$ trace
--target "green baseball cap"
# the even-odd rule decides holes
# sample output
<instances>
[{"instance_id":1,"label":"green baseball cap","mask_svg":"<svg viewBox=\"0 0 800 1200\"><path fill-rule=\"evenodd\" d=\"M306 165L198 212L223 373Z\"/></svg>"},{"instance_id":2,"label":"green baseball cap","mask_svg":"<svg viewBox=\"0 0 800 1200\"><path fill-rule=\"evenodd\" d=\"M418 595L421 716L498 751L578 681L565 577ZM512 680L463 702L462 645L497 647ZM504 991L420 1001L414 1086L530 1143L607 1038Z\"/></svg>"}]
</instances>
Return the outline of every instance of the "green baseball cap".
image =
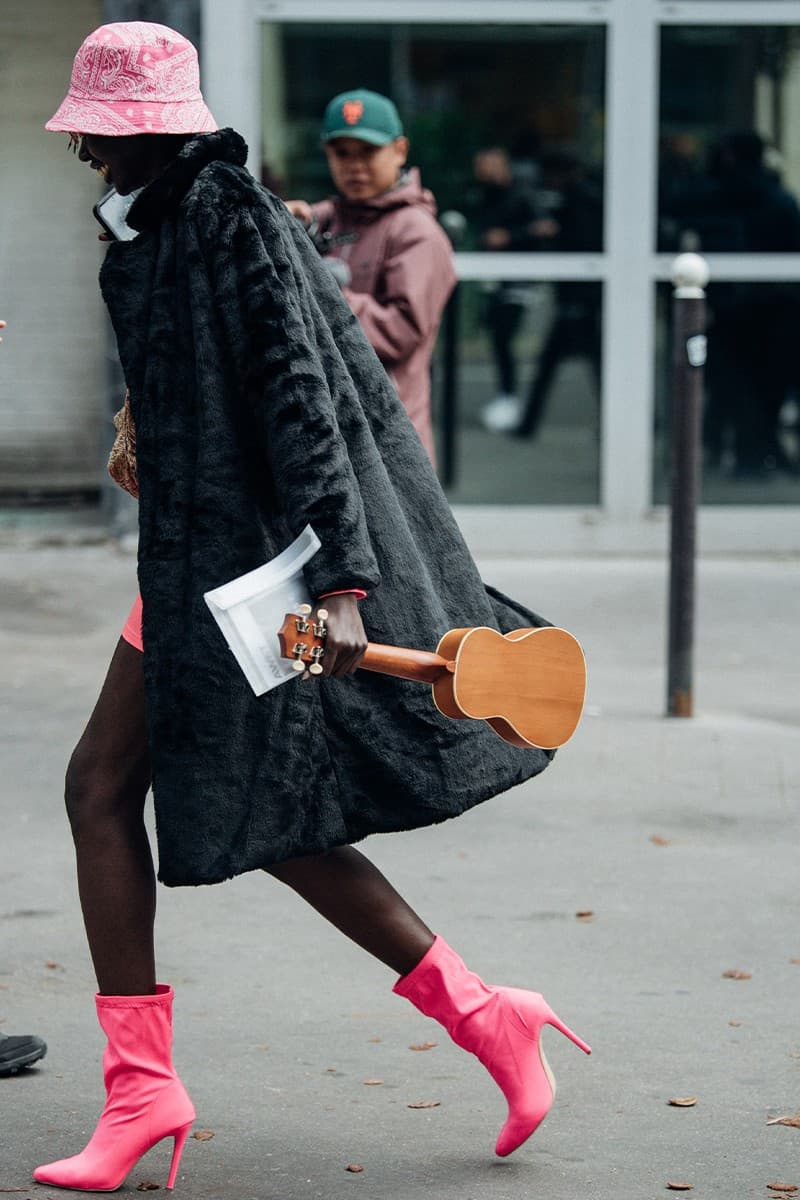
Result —
<instances>
[{"instance_id":1,"label":"green baseball cap","mask_svg":"<svg viewBox=\"0 0 800 1200\"><path fill-rule=\"evenodd\" d=\"M403 134L403 127L396 107L390 99L367 89L356 89L336 96L327 106L322 123L322 140L326 142L339 137L356 138L377 146L386 145Z\"/></svg>"}]
</instances>

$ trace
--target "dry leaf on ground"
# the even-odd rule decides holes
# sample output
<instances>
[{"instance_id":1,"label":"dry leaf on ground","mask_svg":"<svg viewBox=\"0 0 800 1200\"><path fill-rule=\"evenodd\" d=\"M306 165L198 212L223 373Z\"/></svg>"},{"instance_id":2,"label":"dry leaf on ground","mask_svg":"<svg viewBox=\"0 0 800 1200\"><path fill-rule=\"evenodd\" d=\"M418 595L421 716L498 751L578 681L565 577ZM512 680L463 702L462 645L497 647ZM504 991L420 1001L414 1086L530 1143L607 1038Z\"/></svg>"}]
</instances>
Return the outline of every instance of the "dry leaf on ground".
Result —
<instances>
[{"instance_id":1,"label":"dry leaf on ground","mask_svg":"<svg viewBox=\"0 0 800 1200\"><path fill-rule=\"evenodd\" d=\"M437 1043L431 1042L426 1042L422 1043L409 1045L409 1049L413 1051L427 1051L437 1046Z\"/></svg>"},{"instance_id":2,"label":"dry leaf on ground","mask_svg":"<svg viewBox=\"0 0 800 1200\"><path fill-rule=\"evenodd\" d=\"M752 978L752 973L736 969L731 969L723 972L722 977L725 978L740 980L748 980Z\"/></svg>"},{"instance_id":3,"label":"dry leaf on ground","mask_svg":"<svg viewBox=\"0 0 800 1200\"><path fill-rule=\"evenodd\" d=\"M193 1133L192 1136L195 1140L202 1141L206 1141L210 1140L215 1136L214 1131L208 1130L200 1130Z\"/></svg>"},{"instance_id":4,"label":"dry leaf on ground","mask_svg":"<svg viewBox=\"0 0 800 1200\"><path fill-rule=\"evenodd\" d=\"M575 914L576 918L580 920L587 921L592 921L595 915L594 910L586 910L578 910Z\"/></svg>"},{"instance_id":5,"label":"dry leaf on ground","mask_svg":"<svg viewBox=\"0 0 800 1200\"><path fill-rule=\"evenodd\" d=\"M770 1183L766 1185L770 1191L781 1194L793 1194L798 1192L798 1186L793 1184L783 1183L777 1182L779 1183Z\"/></svg>"},{"instance_id":6,"label":"dry leaf on ground","mask_svg":"<svg viewBox=\"0 0 800 1200\"><path fill-rule=\"evenodd\" d=\"M657 846L667 846L671 844L670 839L665 838L660 835L652 835L650 839L651 843Z\"/></svg>"},{"instance_id":7,"label":"dry leaf on ground","mask_svg":"<svg viewBox=\"0 0 800 1200\"><path fill-rule=\"evenodd\" d=\"M742 1023L741 1021L732 1020L728 1022L729 1026L739 1028L737 1027L741 1027Z\"/></svg>"},{"instance_id":8,"label":"dry leaf on ground","mask_svg":"<svg viewBox=\"0 0 800 1200\"><path fill-rule=\"evenodd\" d=\"M692 1190L694 1185L684 1182L666 1182L666 1189L677 1191L685 1191Z\"/></svg>"},{"instance_id":9,"label":"dry leaf on ground","mask_svg":"<svg viewBox=\"0 0 800 1200\"><path fill-rule=\"evenodd\" d=\"M796 965L800 965L800 958L791 958L789 963Z\"/></svg>"},{"instance_id":10,"label":"dry leaf on ground","mask_svg":"<svg viewBox=\"0 0 800 1200\"><path fill-rule=\"evenodd\" d=\"M406 1106L412 1109L428 1109L440 1106L441 1102L437 1101L426 1101L424 1102L420 1102L410 1103Z\"/></svg>"},{"instance_id":11,"label":"dry leaf on ground","mask_svg":"<svg viewBox=\"0 0 800 1200\"><path fill-rule=\"evenodd\" d=\"M382 1085L385 1081L382 1079L366 1079L362 1081L364 1086L375 1086Z\"/></svg>"},{"instance_id":12,"label":"dry leaf on ground","mask_svg":"<svg viewBox=\"0 0 800 1200\"><path fill-rule=\"evenodd\" d=\"M47 969L53 970L60 969L60 964L54 961L48 961L44 964Z\"/></svg>"},{"instance_id":13,"label":"dry leaf on ground","mask_svg":"<svg viewBox=\"0 0 800 1200\"><path fill-rule=\"evenodd\" d=\"M151 1181L143 1181L138 1184L136 1190L142 1192L149 1191L160 1190L160 1185Z\"/></svg>"},{"instance_id":14,"label":"dry leaf on ground","mask_svg":"<svg viewBox=\"0 0 800 1200\"><path fill-rule=\"evenodd\" d=\"M371 1043L379 1043L383 1040L379 1037L373 1037L367 1040Z\"/></svg>"},{"instance_id":15,"label":"dry leaf on ground","mask_svg":"<svg viewBox=\"0 0 800 1200\"><path fill-rule=\"evenodd\" d=\"M679 1107L691 1107L697 1105L697 1098L692 1096L690 1097L679 1097L671 1098L668 1102L669 1105Z\"/></svg>"},{"instance_id":16,"label":"dry leaf on ground","mask_svg":"<svg viewBox=\"0 0 800 1200\"><path fill-rule=\"evenodd\" d=\"M768 1119L767 1125L783 1125L798 1128L800 1128L800 1112L798 1114Z\"/></svg>"},{"instance_id":17,"label":"dry leaf on ground","mask_svg":"<svg viewBox=\"0 0 800 1200\"><path fill-rule=\"evenodd\" d=\"M345 1171L352 1173L360 1173L364 1171L364 1166L357 1164L350 1164L345 1167Z\"/></svg>"}]
</instances>

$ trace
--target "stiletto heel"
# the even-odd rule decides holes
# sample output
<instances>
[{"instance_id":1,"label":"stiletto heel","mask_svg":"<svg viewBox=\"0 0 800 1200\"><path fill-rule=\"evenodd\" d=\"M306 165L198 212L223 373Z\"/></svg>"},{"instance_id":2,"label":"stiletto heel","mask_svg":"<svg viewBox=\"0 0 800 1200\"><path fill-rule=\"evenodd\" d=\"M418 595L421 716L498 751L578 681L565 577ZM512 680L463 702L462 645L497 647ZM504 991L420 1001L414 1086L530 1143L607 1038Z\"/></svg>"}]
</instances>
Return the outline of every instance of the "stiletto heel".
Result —
<instances>
[{"instance_id":1,"label":"stiletto heel","mask_svg":"<svg viewBox=\"0 0 800 1200\"><path fill-rule=\"evenodd\" d=\"M168 1179L166 1185L166 1190L173 1190L175 1181L179 1167L181 1156L192 1124L190 1120L183 1128L178 1130L174 1135L174 1144L172 1157Z\"/></svg>"},{"instance_id":2,"label":"stiletto heel","mask_svg":"<svg viewBox=\"0 0 800 1200\"><path fill-rule=\"evenodd\" d=\"M591 1048L573 1033L555 1014L540 994L519 989L486 985L439 936L414 970L397 982L393 991L406 997L423 1013L438 1020L457 1044L474 1054L490 1073L504 1094L508 1107L508 1117L497 1139L495 1150L501 1158L509 1155L531 1136L545 1118L553 1103L557 1086L541 1046L541 1027L546 1023L559 1030L588 1055Z\"/></svg>"},{"instance_id":3,"label":"stiletto heel","mask_svg":"<svg viewBox=\"0 0 800 1200\"><path fill-rule=\"evenodd\" d=\"M590 1046L579 1037L564 1023L560 1020L554 1012L550 1009L547 1016L544 1017L545 1022L555 1028L565 1036L587 1055L592 1053Z\"/></svg>"}]
</instances>

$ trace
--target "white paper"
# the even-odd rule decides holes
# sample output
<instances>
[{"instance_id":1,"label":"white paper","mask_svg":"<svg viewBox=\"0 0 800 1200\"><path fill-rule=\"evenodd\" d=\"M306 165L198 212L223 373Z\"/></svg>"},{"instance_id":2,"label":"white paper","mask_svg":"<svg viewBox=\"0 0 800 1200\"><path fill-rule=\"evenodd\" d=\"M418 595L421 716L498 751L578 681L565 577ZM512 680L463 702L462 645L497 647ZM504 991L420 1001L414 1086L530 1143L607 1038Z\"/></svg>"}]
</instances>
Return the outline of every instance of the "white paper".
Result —
<instances>
[{"instance_id":1,"label":"white paper","mask_svg":"<svg viewBox=\"0 0 800 1200\"><path fill-rule=\"evenodd\" d=\"M279 640L277 635L287 613L297 612L301 604L311 604L312 600L304 580L303 567L319 549L321 542L308 524L288 548L264 565L204 594L208 606L255 694L260 695L299 675L293 669L291 661L281 657Z\"/></svg>"}]
</instances>

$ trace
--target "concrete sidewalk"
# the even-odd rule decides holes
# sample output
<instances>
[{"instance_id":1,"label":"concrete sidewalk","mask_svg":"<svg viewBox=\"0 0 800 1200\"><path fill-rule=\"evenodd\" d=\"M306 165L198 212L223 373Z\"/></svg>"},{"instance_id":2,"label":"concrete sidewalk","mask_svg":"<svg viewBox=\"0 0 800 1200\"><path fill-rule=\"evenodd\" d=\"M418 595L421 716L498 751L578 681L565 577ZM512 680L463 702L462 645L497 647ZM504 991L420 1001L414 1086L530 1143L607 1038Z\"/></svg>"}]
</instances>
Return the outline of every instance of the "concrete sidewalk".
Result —
<instances>
[{"instance_id":1,"label":"concrete sidewalk","mask_svg":"<svg viewBox=\"0 0 800 1200\"><path fill-rule=\"evenodd\" d=\"M766 1122L800 1112L800 962L798 851L800 816L799 561L705 561L700 564L695 720L663 719L666 567L655 561L555 561L482 563L485 577L575 632L585 645L590 673L589 707L577 734L544 776L442 827L368 841L366 850L422 914L487 980L534 986L595 1050L589 1060L551 1029L544 1038L560 1088L554 1109L534 1139L506 1161L491 1151L505 1112L502 1097L482 1068L390 990L393 978L272 880L254 875L208 890L160 890L159 975L176 987L176 1061L211 1139L188 1141L177 1193L186 1198L368 1200L656 1200L669 1181L691 1183L696 1200L764 1198L772 1181L800 1185L800 1129ZM92 1011L93 978L77 908L71 847L60 800L64 764L90 710L134 591L134 561L105 546L0 550L0 653L3 662L0 899L0 1029L45 1036L50 1050L40 1067L0 1083L0 1189L54 1200L65 1193L29 1184L32 1166L81 1149L100 1111L102 1039ZM131 1171L122 1194L165 1179L170 1148L164 1142ZM670 1107L670 1097L696 1096L694 1108ZM438 1044L423 1054L408 1049L427 1040ZM752 975L740 980L722 977L732 968Z\"/></svg>"}]
</instances>

